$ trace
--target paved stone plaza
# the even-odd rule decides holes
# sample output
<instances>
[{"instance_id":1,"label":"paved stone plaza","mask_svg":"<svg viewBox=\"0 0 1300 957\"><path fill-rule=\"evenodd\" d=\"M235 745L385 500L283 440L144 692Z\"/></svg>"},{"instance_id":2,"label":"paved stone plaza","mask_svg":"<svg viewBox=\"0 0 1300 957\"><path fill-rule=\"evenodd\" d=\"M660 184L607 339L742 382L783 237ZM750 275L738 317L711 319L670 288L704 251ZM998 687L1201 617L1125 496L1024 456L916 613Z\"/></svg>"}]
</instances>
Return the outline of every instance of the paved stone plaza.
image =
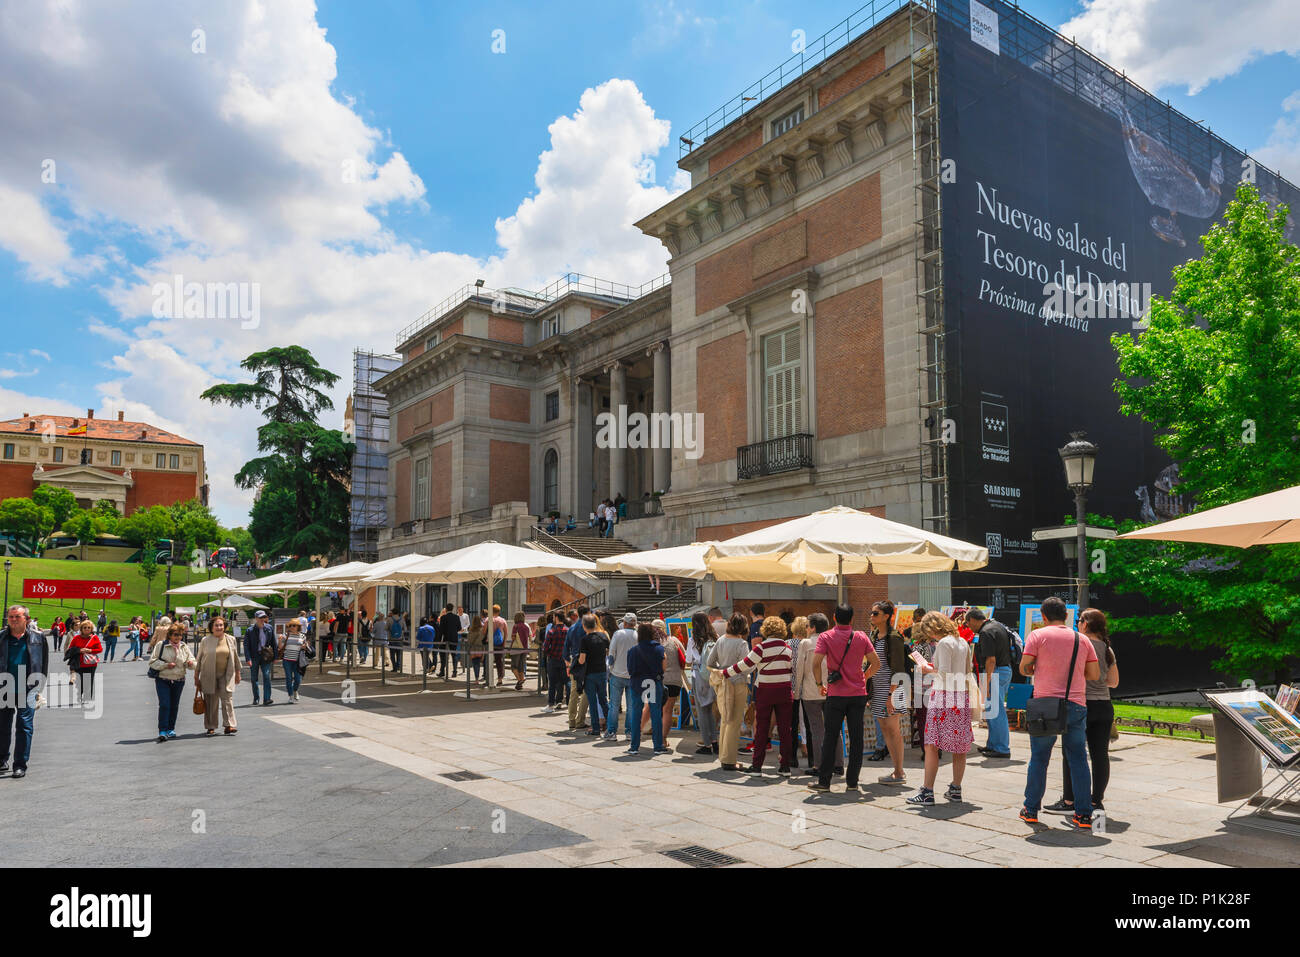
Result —
<instances>
[{"instance_id":1,"label":"paved stone plaza","mask_svg":"<svg viewBox=\"0 0 1300 957\"><path fill-rule=\"evenodd\" d=\"M871 783L849 798L838 782L830 796L806 791L807 777L779 778L774 763L762 779L722 771L708 758L694 756L696 735L671 736L672 756L625 756L626 743L606 744L567 730L565 714L543 714L544 696L510 691L466 703L463 686L432 679L427 693L410 677L383 685L369 669L356 672L357 703L341 704L343 669L312 671L299 705L288 705L278 682L273 707L251 708L249 684L238 688L240 734L204 740L201 719L183 706L176 741L154 742L155 696L142 663L107 665L103 718L89 721L70 710L39 711L30 776L22 782L0 778L0 789L25 791L31 809L23 828L0 831L0 861L22 865L122 865L683 866L660 852L699 844L758 866L983 866L1180 867L1281 866L1300 864L1300 841L1223 827L1229 807L1215 804L1213 744L1126 735L1113 746L1106 835L1071 833L1059 817L1044 814L1037 830L1017 821L1027 758L1027 738L1013 734L1011 761L970 760L964 785L966 803L918 810L903 805L910 792ZM1053 762L1046 801L1059 797L1060 766ZM910 751L909 782L920 784L919 751ZM867 762L861 779L873 783L887 768ZM461 781L445 777L464 770L484 777ZM195 811L203 811L204 833L194 833ZM945 765L937 786L941 795L950 774Z\"/></svg>"}]
</instances>

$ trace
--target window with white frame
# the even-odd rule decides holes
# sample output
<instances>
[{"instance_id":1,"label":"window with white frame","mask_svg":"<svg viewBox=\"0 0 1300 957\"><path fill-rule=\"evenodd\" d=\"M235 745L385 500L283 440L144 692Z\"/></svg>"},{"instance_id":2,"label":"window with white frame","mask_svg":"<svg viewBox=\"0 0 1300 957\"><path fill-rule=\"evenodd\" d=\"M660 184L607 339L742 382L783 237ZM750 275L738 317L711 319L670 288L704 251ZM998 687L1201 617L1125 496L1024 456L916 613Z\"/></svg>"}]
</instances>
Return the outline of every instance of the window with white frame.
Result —
<instances>
[{"instance_id":1,"label":"window with white frame","mask_svg":"<svg viewBox=\"0 0 1300 957\"><path fill-rule=\"evenodd\" d=\"M425 351L429 351L439 344L441 333L439 332L434 332L425 342Z\"/></svg>"},{"instance_id":2,"label":"window with white frame","mask_svg":"<svg viewBox=\"0 0 1300 957\"><path fill-rule=\"evenodd\" d=\"M763 440L770 440L801 432L803 420L803 399L804 395L801 332L799 325L795 325L763 337L761 341L761 350L763 369Z\"/></svg>"},{"instance_id":3,"label":"window with white frame","mask_svg":"<svg viewBox=\"0 0 1300 957\"><path fill-rule=\"evenodd\" d=\"M804 120L804 107L802 104L772 121L771 130L771 138L774 139L796 126Z\"/></svg>"},{"instance_id":4,"label":"window with white frame","mask_svg":"<svg viewBox=\"0 0 1300 957\"><path fill-rule=\"evenodd\" d=\"M119 450L114 450L110 452L110 465L116 467L120 467L122 463L122 452Z\"/></svg>"},{"instance_id":5,"label":"window with white frame","mask_svg":"<svg viewBox=\"0 0 1300 957\"><path fill-rule=\"evenodd\" d=\"M430 461L427 457L417 460L415 467L415 490L412 503L412 520L429 518L430 504L429 473Z\"/></svg>"}]
</instances>

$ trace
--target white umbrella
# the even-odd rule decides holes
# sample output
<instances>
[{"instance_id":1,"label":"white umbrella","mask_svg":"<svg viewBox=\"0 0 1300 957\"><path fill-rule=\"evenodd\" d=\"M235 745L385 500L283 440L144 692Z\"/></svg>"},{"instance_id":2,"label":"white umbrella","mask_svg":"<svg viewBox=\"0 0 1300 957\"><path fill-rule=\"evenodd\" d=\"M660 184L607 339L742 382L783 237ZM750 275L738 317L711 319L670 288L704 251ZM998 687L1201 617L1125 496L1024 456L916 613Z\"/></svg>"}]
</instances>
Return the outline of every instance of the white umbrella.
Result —
<instances>
[{"instance_id":1,"label":"white umbrella","mask_svg":"<svg viewBox=\"0 0 1300 957\"><path fill-rule=\"evenodd\" d=\"M476 581L485 585L490 600L497 583L509 579L524 579L568 572L596 572L596 565L588 561L571 558L546 551L488 541L479 543L412 564L402 569L383 572L362 582L362 586L374 584L403 584L408 586L425 583L448 584ZM488 679L489 687L494 686L492 666L489 658Z\"/></svg>"},{"instance_id":2,"label":"white umbrella","mask_svg":"<svg viewBox=\"0 0 1300 957\"><path fill-rule=\"evenodd\" d=\"M237 581L229 578L222 577L209 580L198 581L191 584L174 588L167 591L167 595L207 595L236 592L246 589L249 583Z\"/></svg>"},{"instance_id":3,"label":"white umbrella","mask_svg":"<svg viewBox=\"0 0 1300 957\"><path fill-rule=\"evenodd\" d=\"M1300 541L1300 485L1199 512L1123 534L1118 538L1189 542L1245 548L1254 545L1292 543Z\"/></svg>"},{"instance_id":4,"label":"white umbrella","mask_svg":"<svg viewBox=\"0 0 1300 957\"><path fill-rule=\"evenodd\" d=\"M221 600L204 603L199 607L220 607L224 609L264 609L268 607L241 595L228 595Z\"/></svg>"},{"instance_id":5,"label":"white umbrella","mask_svg":"<svg viewBox=\"0 0 1300 957\"><path fill-rule=\"evenodd\" d=\"M717 543L706 552L705 560L710 572L720 581L763 581L759 574L773 561L787 568L807 584L819 584L830 574L839 578L839 600L843 600L843 575L873 571L877 574L917 574L954 569L968 571L988 565L988 549L879 517L856 509L841 506L823 510Z\"/></svg>"},{"instance_id":6,"label":"white umbrella","mask_svg":"<svg viewBox=\"0 0 1300 957\"><path fill-rule=\"evenodd\" d=\"M702 579L708 576L709 570L704 555L719 542L709 541L667 548L625 553L596 559L596 568L603 572L617 572L627 575L633 574ZM755 560L753 577L746 580L780 583L801 584L810 576L792 570L778 561L769 561L764 568L762 562ZM813 584L834 584L837 576L830 574Z\"/></svg>"}]
</instances>

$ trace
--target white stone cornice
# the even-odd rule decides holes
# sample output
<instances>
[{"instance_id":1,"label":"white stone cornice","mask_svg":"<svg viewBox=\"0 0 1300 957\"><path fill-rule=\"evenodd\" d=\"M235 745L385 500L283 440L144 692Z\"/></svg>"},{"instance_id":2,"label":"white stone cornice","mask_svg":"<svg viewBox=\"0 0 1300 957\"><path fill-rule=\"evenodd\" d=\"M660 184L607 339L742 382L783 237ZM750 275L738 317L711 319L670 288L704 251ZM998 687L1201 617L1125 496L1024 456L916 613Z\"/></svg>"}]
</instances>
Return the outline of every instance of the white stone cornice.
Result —
<instances>
[{"instance_id":1,"label":"white stone cornice","mask_svg":"<svg viewBox=\"0 0 1300 957\"><path fill-rule=\"evenodd\" d=\"M783 154L775 158L769 166L769 172L774 176L784 192L787 198L794 195L797 189L795 161L792 157Z\"/></svg>"},{"instance_id":2,"label":"white stone cornice","mask_svg":"<svg viewBox=\"0 0 1300 957\"><path fill-rule=\"evenodd\" d=\"M730 190L730 194L726 205L727 217L731 225L735 225L741 222L746 218L745 205L745 190L743 186L733 185Z\"/></svg>"},{"instance_id":3,"label":"white stone cornice","mask_svg":"<svg viewBox=\"0 0 1300 957\"><path fill-rule=\"evenodd\" d=\"M885 124L883 120L877 119L864 127L864 135L872 151L877 150L885 146ZM910 131L911 113L901 107L899 113L906 113L906 122Z\"/></svg>"}]
</instances>

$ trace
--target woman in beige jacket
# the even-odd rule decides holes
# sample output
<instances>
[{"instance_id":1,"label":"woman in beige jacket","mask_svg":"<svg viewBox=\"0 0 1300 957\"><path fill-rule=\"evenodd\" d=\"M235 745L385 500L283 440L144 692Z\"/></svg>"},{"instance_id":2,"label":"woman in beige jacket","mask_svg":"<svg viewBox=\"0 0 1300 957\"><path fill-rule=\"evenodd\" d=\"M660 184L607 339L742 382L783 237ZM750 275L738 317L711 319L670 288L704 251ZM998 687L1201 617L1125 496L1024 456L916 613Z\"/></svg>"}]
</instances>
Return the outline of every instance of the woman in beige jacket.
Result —
<instances>
[{"instance_id":1,"label":"woman in beige jacket","mask_svg":"<svg viewBox=\"0 0 1300 957\"><path fill-rule=\"evenodd\" d=\"M238 733L232 692L242 677L238 648L234 638L226 632L225 617L217 616L210 621L210 633L201 640L197 656L196 685L204 697L205 711L204 720L207 737L216 735L218 705L224 720L224 733L228 735Z\"/></svg>"},{"instance_id":2,"label":"woman in beige jacket","mask_svg":"<svg viewBox=\"0 0 1300 957\"><path fill-rule=\"evenodd\" d=\"M173 623L166 632L159 630L160 639L151 653L148 669L154 677L159 704L158 727L158 741L162 742L176 738L175 725L185 681L186 670L195 668L195 661L189 647L184 641L186 632L183 623Z\"/></svg>"}]
</instances>

